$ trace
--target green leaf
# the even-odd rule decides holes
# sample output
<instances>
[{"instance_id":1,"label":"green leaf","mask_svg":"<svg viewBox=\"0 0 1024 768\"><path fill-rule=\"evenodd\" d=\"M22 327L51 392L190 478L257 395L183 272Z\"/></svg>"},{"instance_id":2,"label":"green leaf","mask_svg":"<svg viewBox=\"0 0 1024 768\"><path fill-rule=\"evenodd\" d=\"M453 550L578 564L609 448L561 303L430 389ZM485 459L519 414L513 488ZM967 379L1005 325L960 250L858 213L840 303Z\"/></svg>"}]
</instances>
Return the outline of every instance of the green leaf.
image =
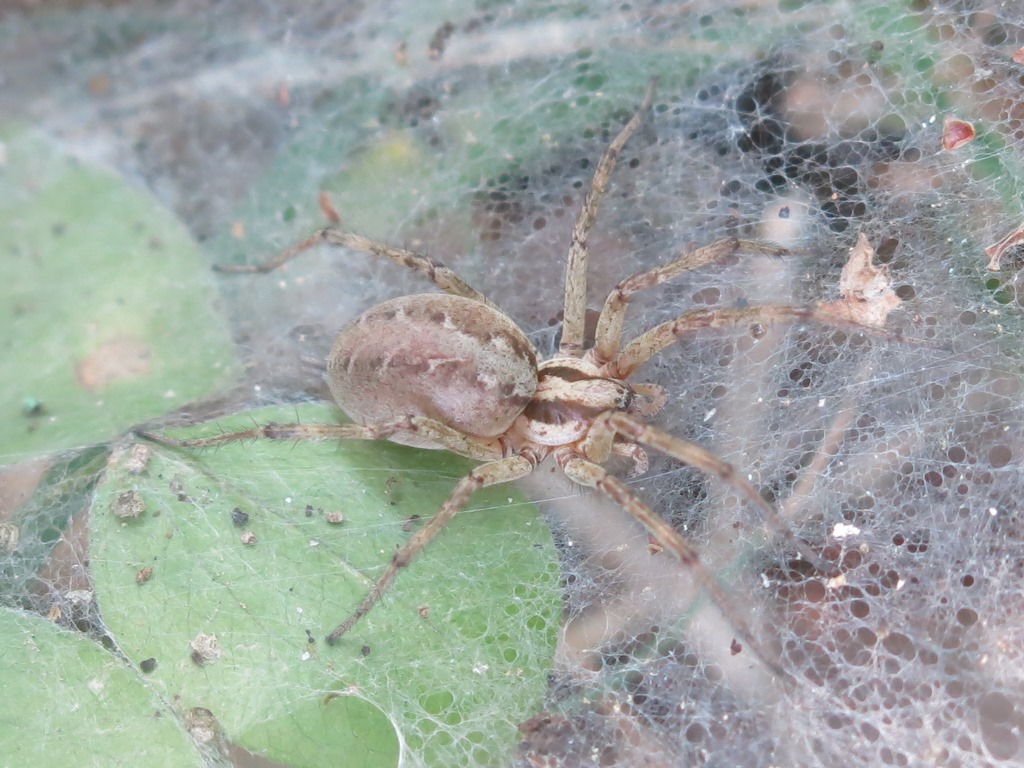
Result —
<instances>
[{"instance_id":1,"label":"green leaf","mask_svg":"<svg viewBox=\"0 0 1024 768\"><path fill-rule=\"evenodd\" d=\"M0 643L4 650L0 668L3 694L0 698L0 750L6 764L24 767L64 765L91 766L135 765L186 766L196 768L204 763L169 707L154 694L137 672L115 656L79 634L68 632L43 619L0 607Z\"/></svg>"},{"instance_id":2,"label":"green leaf","mask_svg":"<svg viewBox=\"0 0 1024 768\"><path fill-rule=\"evenodd\" d=\"M288 764L315 765L396 765L400 743L410 751L414 762L428 765L487 764L514 746L517 725L541 707L560 613L558 567L549 529L512 486L501 486L475 494L470 504L400 576L380 604L332 648L321 638L350 613L419 523L409 518L432 516L471 463L445 452L416 450L385 443L279 443L259 441L230 444L202 452L154 447L148 469L139 476L114 466L98 490L91 518L91 562L104 624L130 658L156 657L161 663L151 679L186 709L200 705L214 712L230 740ZM214 434L270 421L332 422L337 412L323 405L259 410L174 434L185 437ZM221 656L200 666L191 657L190 642L200 634L216 636ZM138 518L118 518L112 511L120 494L132 490L147 508ZM150 580L137 584L138 571L152 567ZM331 512L345 515L340 525L327 522ZM245 532L255 535L254 544L241 543Z\"/></svg>"},{"instance_id":3,"label":"green leaf","mask_svg":"<svg viewBox=\"0 0 1024 768\"><path fill-rule=\"evenodd\" d=\"M0 347L6 372L0 381L0 414L9 428L0 431L0 456L21 458L103 440L137 423L207 394L234 377L234 347L215 310L208 268L181 223L149 195L112 174L67 155L43 134L0 129L7 159L0 191L0 303L5 332Z\"/></svg>"}]
</instances>

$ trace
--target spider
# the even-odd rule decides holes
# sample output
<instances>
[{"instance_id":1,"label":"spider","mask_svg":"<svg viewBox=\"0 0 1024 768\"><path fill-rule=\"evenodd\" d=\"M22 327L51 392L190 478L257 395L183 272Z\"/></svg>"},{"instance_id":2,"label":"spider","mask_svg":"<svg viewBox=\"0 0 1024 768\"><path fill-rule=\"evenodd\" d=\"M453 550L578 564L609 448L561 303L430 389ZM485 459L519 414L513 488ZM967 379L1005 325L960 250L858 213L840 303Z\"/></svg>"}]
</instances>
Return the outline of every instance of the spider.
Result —
<instances>
[{"instance_id":1,"label":"spider","mask_svg":"<svg viewBox=\"0 0 1024 768\"><path fill-rule=\"evenodd\" d=\"M656 82L651 82L637 111L604 151L572 231L564 282L564 320L557 354L542 362L523 331L491 301L442 264L427 257L328 226L260 265L218 265L219 272L269 273L318 243L363 252L422 273L441 291L389 299L369 309L340 331L327 360L327 381L334 399L354 424L272 424L210 437L180 440L145 432L142 436L174 447L199 448L258 437L277 440L382 439L426 449L445 449L481 462L458 482L437 513L395 553L385 571L349 617L331 631L326 640L333 645L376 605L395 579L481 488L522 479L550 457L572 482L604 493L644 526L661 547L690 570L741 639L774 671L786 675L758 642L694 547L653 511L628 484L602 466L615 454L632 462L631 476L643 474L649 465L645 448L662 452L729 485L761 514L771 529L817 568L829 567L794 536L771 505L732 466L705 449L645 423L666 404L667 394L658 385L631 381L644 363L685 334L701 329L781 321L811 320L877 335L880 331L817 309L781 305L690 310L623 343L622 330L627 309L635 294L740 251L780 256L786 249L756 241L728 239L685 253L666 264L631 275L612 289L598 318L593 346L583 347L589 234L618 156L652 104Z\"/></svg>"}]
</instances>

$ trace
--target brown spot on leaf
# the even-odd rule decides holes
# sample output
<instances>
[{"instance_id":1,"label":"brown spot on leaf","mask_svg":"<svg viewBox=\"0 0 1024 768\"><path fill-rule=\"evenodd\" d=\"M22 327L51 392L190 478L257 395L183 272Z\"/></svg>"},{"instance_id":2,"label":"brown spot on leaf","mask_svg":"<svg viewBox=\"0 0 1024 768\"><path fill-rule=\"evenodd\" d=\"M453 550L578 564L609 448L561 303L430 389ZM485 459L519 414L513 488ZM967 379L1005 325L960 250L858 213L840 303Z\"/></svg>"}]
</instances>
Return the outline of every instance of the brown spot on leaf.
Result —
<instances>
[{"instance_id":1,"label":"brown spot on leaf","mask_svg":"<svg viewBox=\"0 0 1024 768\"><path fill-rule=\"evenodd\" d=\"M131 337L118 337L100 346L88 356L76 362L75 367L76 378L82 387L93 393L101 392L115 382L142 378L150 373L152 365L150 348L139 339Z\"/></svg>"}]
</instances>

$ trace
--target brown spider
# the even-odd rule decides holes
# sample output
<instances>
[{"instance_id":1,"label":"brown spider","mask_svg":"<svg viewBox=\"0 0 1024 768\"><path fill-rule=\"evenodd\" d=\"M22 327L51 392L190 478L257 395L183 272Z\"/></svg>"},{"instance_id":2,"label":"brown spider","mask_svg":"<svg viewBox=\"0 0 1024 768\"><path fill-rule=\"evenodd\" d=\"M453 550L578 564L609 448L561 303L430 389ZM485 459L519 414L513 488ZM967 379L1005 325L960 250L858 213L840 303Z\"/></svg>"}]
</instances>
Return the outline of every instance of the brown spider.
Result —
<instances>
[{"instance_id":1,"label":"brown spider","mask_svg":"<svg viewBox=\"0 0 1024 768\"><path fill-rule=\"evenodd\" d=\"M364 252L424 273L442 292L394 298L372 307L341 331L328 358L327 378L334 400L356 424L275 424L206 438L178 440L145 432L147 438L178 447L196 448L255 438L283 440L383 439L428 449L445 449L482 462L459 481L436 515L394 554L388 568L353 613L326 637L333 644L374 607L401 570L445 527L478 489L523 478L550 456L573 482L605 493L643 525L662 547L690 569L740 637L776 672L785 674L758 643L692 545L663 521L627 484L601 466L615 453L633 461L633 475L645 472L649 461L643 447L657 450L726 482L759 511L772 529L815 565L826 567L784 524L775 510L732 466L704 449L646 424L643 419L659 412L667 398L660 386L629 381L642 364L683 335L694 330L787 320L813 320L878 335L889 335L820 309L777 305L690 311L650 329L623 345L621 337L625 312L635 294L741 250L778 256L787 251L763 243L729 239L689 252L667 264L629 276L611 291L599 316L594 347L583 350L589 232L619 154L652 103L655 82L651 83L637 112L613 140L598 163L591 185L573 229L564 285L564 322L558 354L538 364L535 350L522 331L489 300L439 262L329 226L263 264L218 266L219 271L267 273L318 243Z\"/></svg>"}]
</instances>

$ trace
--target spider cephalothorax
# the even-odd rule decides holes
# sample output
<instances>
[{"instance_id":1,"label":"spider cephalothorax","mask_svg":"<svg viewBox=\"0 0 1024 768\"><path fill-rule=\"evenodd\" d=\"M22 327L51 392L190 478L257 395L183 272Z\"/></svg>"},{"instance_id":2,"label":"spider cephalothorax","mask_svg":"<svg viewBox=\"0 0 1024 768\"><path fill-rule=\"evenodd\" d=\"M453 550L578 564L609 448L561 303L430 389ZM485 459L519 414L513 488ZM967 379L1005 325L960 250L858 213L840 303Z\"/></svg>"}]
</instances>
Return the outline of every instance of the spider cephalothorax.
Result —
<instances>
[{"instance_id":1,"label":"spider cephalothorax","mask_svg":"<svg viewBox=\"0 0 1024 768\"><path fill-rule=\"evenodd\" d=\"M635 412L634 403L639 396L625 381L607 377L593 364L578 358L554 358L543 363L538 372L538 385L534 395L517 421L517 432L525 442L551 447L575 444L586 436L598 416L610 411Z\"/></svg>"},{"instance_id":2,"label":"spider cephalothorax","mask_svg":"<svg viewBox=\"0 0 1024 768\"><path fill-rule=\"evenodd\" d=\"M328 359L328 382L335 401L355 423L342 425L273 425L184 442L148 433L149 438L177 446L198 447L258 437L277 439L386 439L423 448L449 450L482 462L459 481L436 515L396 552L386 570L353 613L327 636L332 644L370 611L398 574L465 505L475 490L525 477L549 456L578 485L595 488L619 504L649 531L659 545L689 567L737 632L769 666L780 672L688 542L652 511L633 489L602 466L615 454L630 461L633 475L647 471L646 449L655 449L721 479L760 511L767 523L806 559L821 562L781 521L771 505L727 463L697 445L675 437L644 422L664 406L666 395L659 386L629 381L642 364L683 335L696 330L786 320L815 320L871 333L881 332L821 308L773 306L692 310L648 330L623 345L621 336L626 308L637 293L740 251L780 255L783 249L753 241L725 240L681 255L666 264L630 276L612 289L598 318L593 345L584 350L587 268L587 237L619 153L644 116L653 98L653 82L641 107L604 152L574 227L565 276L564 319L558 353L539 363L533 346L512 320L451 270L423 256L329 226L260 266L220 266L222 272L269 272L308 248L321 243L373 255L424 273L442 292L395 298L372 307L340 332Z\"/></svg>"}]
</instances>

